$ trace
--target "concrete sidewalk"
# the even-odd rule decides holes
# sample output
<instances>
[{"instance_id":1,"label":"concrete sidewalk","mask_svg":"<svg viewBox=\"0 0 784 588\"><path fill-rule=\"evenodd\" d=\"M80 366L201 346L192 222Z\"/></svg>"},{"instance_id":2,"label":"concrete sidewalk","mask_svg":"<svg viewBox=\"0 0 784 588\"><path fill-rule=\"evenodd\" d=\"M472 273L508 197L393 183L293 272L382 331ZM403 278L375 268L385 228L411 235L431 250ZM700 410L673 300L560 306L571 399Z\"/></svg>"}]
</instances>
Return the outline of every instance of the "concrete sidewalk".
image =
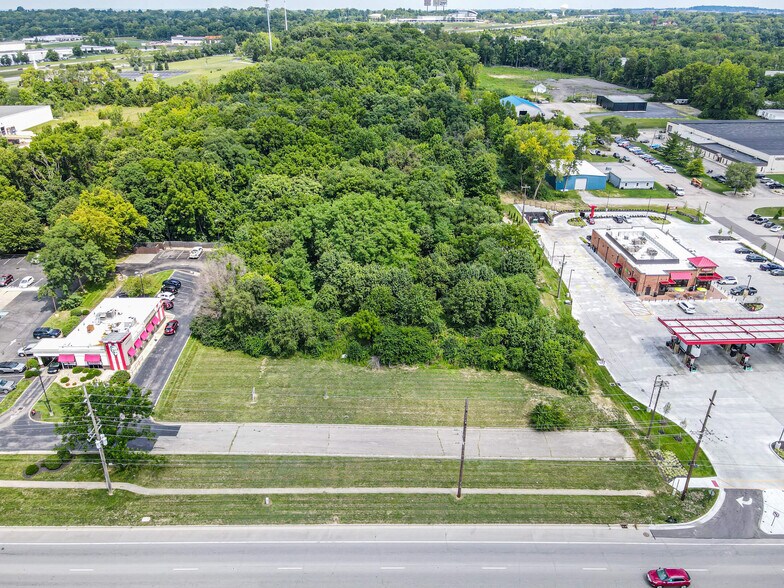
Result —
<instances>
[{"instance_id":1,"label":"concrete sidewalk","mask_svg":"<svg viewBox=\"0 0 784 588\"><path fill-rule=\"evenodd\" d=\"M407 458L460 458L462 430L457 427L421 427L389 426L234 423L181 423L177 436L162 437L157 440L153 453L168 454L310 455ZM621 434L613 430L590 432L586 431L538 432L528 429L490 428L469 428L467 434L466 457L472 459L635 460L634 453Z\"/></svg>"},{"instance_id":2,"label":"concrete sidewalk","mask_svg":"<svg viewBox=\"0 0 784 588\"><path fill-rule=\"evenodd\" d=\"M112 484L113 489L126 491L141 495L153 496L166 495L279 495L332 494L340 495L351 494L455 494L456 488L420 487L309 487L273 488L151 488L129 483L118 482ZM552 495L591 496L626 496L649 497L654 496L651 490L604 490L582 489L536 489L514 488L463 488L463 494L486 495ZM0 480L0 488L105 490L105 484L100 482L63 482Z\"/></svg>"}]
</instances>

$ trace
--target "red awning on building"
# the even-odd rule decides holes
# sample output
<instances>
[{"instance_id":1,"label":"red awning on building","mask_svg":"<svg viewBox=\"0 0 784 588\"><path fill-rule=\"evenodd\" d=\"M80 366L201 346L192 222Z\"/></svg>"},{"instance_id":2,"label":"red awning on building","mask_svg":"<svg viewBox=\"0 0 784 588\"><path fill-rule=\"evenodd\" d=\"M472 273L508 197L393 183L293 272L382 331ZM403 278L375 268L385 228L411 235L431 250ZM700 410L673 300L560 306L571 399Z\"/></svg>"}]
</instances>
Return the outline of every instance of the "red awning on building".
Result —
<instances>
[{"instance_id":1,"label":"red awning on building","mask_svg":"<svg viewBox=\"0 0 784 588\"><path fill-rule=\"evenodd\" d=\"M713 274L699 275L697 279L699 280L697 281L712 281L719 280L723 277L721 275L714 273Z\"/></svg>"},{"instance_id":2,"label":"red awning on building","mask_svg":"<svg viewBox=\"0 0 784 588\"><path fill-rule=\"evenodd\" d=\"M668 280L663 280L658 283L661 285L667 286L669 285L673 285L676 283L671 279L666 279Z\"/></svg>"},{"instance_id":3,"label":"red awning on building","mask_svg":"<svg viewBox=\"0 0 784 588\"><path fill-rule=\"evenodd\" d=\"M623 264L616 262L614 264L613 262L613 267L617 268L621 268Z\"/></svg>"},{"instance_id":4,"label":"red awning on building","mask_svg":"<svg viewBox=\"0 0 784 588\"><path fill-rule=\"evenodd\" d=\"M137 349L133 347L129 349L127 353L129 357L132 357L136 355L137 351Z\"/></svg>"},{"instance_id":5,"label":"red awning on building","mask_svg":"<svg viewBox=\"0 0 784 588\"><path fill-rule=\"evenodd\" d=\"M102 359L101 355L95 354L85 354L85 362L89 364L102 364Z\"/></svg>"},{"instance_id":6,"label":"red awning on building","mask_svg":"<svg viewBox=\"0 0 784 588\"><path fill-rule=\"evenodd\" d=\"M703 256L689 258L686 260L696 268L701 269L709 269L716 268L717 264L708 258Z\"/></svg>"},{"instance_id":7,"label":"red awning on building","mask_svg":"<svg viewBox=\"0 0 784 588\"><path fill-rule=\"evenodd\" d=\"M146 327L146 332L150 333L154 331L155 330L155 326L151 321Z\"/></svg>"},{"instance_id":8,"label":"red awning on building","mask_svg":"<svg viewBox=\"0 0 784 588\"><path fill-rule=\"evenodd\" d=\"M637 279L633 277L629 277L628 279L629 283L636 284L638 280Z\"/></svg>"},{"instance_id":9,"label":"red awning on building","mask_svg":"<svg viewBox=\"0 0 784 588\"><path fill-rule=\"evenodd\" d=\"M675 281L686 280L690 280L692 277L692 271L671 271L670 274L670 279Z\"/></svg>"},{"instance_id":10,"label":"red awning on building","mask_svg":"<svg viewBox=\"0 0 784 588\"><path fill-rule=\"evenodd\" d=\"M143 346L143 342L141 339L137 339L134 343L134 347L136 348L140 348Z\"/></svg>"},{"instance_id":11,"label":"red awning on building","mask_svg":"<svg viewBox=\"0 0 784 588\"><path fill-rule=\"evenodd\" d=\"M58 362L60 363L67 364L76 363L75 355L71 354L62 354L58 355Z\"/></svg>"},{"instance_id":12,"label":"red awning on building","mask_svg":"<svg viewBox=\"0 0 784 588\"><path fill-rule=\"evenodd\" d=\"M152 321L153 325L156 325L160 324L161 320L157 315L153 317Z\"/></svg>"},{"instance_id":13,"label":"red awning on building","mask_svg":"<svg viewBox=\"0 0 784 588\"><path fill-rule=\"evenodd\" d=\"M150 336L148 332L147 331L143 331L140 336L140 339L144 341L146 341L149 337Z\"/></svg>"}]
</instances>

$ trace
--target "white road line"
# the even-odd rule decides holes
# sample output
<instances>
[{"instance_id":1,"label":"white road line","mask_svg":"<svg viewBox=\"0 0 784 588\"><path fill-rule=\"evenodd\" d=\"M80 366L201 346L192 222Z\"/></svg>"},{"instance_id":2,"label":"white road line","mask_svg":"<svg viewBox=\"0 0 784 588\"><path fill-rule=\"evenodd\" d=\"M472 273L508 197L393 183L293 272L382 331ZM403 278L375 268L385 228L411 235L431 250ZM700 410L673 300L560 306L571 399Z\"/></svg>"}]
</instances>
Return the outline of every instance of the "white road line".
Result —
<instances>
[{"instance_id":1,"label":"white road line","mask_svg":"<svg viewBox=\"0 0 784 588\"><path fill-rule=\"evenodd\" d=\"M379 569L384 570L404 570L405 568L406 567L398 566L383 566Z\"/></svg>"},{"instance_id":2,"label":"white road line","mask_svg":"<svg viewBox=\"0 0 784 588\"><path fill-rule=\"evenodd\" d=\"M691 568L687 571L692 572L706 572L710 571L707 569Z\"/></svg>"},{"instance_id":3,"label":"white road line","mask_svg":"<svg viewBox=\"0 0 784 588\"><path fill-rule=\"evenodd\" d=\"M198 571L199 568L173 568L173 571Z\"/></svg>"},{"instance_id":4,"label":"white road line","mask_svg":"<svg viewBox=\"0 0 784 588\"><path fill-rule=\"evenodd\" d=\"M585 567L581 569L585 571L605 571L608 569L605 567Z\"/></svg>"},{"instance_id":5,"label":"white road line","mask_svg":"<svg viewBox=\"0 0 784 588\"><path fill-rule=\"evenodd\" d=\"M91 568L76 568L74 569L69 569L70 572L92 572L95 570Z\"/></svg>"},{"instance_id":6,"label":"white road line","mask_svg":"<svg viewBox=\"0 0 784 588\"><path fill-rule=\"evenodd\" d=\"M276 569L281 570L294 570L294 571L304 569L301 567L279 567Z\"/></svg>"},{"instance_id":7,"label":"white road line","mask_svg":"<svg viewBox=\"0 0 784 588\"><path fill-rule=\"evenodd\" d=\"M484 566L480 569L485 570L505 570L508 568L497 566L499 567L489 566Z\"/></svg>"}]
</instances>

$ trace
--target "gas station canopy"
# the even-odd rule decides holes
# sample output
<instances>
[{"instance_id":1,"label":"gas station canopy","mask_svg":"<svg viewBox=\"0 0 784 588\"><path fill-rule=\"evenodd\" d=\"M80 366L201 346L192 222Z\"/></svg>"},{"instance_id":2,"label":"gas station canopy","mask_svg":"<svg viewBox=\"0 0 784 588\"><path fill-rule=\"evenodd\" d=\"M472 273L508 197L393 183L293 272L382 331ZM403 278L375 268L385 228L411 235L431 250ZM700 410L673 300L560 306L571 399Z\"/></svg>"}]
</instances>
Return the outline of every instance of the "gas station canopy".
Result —
<instances>
[{"instance_id":1,"label":"gas station canopy","mask_svg":"<svg viewBox=\"0 0 784 588\"><path fill-rule=\"evenodd\" d=\"M736 318L680 318L658 319L671 333L687 345L717 345L766 343L771 344L784 343L784 317L741 317Z\"/></svg>"}]
</instances>

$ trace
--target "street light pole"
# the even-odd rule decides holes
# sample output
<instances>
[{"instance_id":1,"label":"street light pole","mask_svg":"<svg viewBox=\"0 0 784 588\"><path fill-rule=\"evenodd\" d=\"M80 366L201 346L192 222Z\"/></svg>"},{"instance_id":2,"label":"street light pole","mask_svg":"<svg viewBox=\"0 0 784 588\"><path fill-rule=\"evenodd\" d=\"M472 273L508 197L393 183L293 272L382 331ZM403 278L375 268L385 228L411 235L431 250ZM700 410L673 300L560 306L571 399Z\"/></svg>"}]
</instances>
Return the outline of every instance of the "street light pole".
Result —
<instances>
[{"instance_id":1,"label":"street light pole","mask_svg":"<svg viewBox=\"0 0 784 588\"><path fill-rule=\"evenodd\" d=\"M43 391L44 399L46 405L49 412L49 416L52 417L53 413L51 406L41 374L39 369L38 375L39 381Z\"/></svg>"},{"instance_id":2,"label":"street light pole","mask_svg":"<svg viewBox=\"0 0 784 588\"><path fill-rule=\"evenodd\" d=\"M750 283L752 278L753 277L749 274L746 288L744 290L743 297L744 301L746 297L749 293Z\"/></svg>"},{"instance_id":3,"label":"street light pole","mask_svg":"<svg viewBox=\"0 0 784 588\"><path fill-rule=\"evenodd\" d=\"M777 253L779 249L780 243L781 245L782 238L784 238L784 234L783 234L779 236L779 240L777 243L775 251L773 257L774 261L776 259Z\"/></svg>"},{"instance_id":4,"label":"street light pole","mask_svg":"<svg viewBox=\"0 0 784 588\"><path fill-rule=\"evenodd\" d=\"M145 297L146 293L143 279L144 273L143 271L139 271L135 272L135 274L139 279L142 292L141 293L142 297Z\"/></svg>"},{"instance_id":5,"label":"street light pole","mask_svg":"<svg viewBox=\"0 0 784 588\"><path fill-rule=\"evenodd\" d=\"M562 278L565 265L565 262L566 254L564 254L563 257L560 270L559 273L559 280L557 293L556 297L556 301L560 299L560 292L562 284Z\"/></svg>"},{"instance_id":6,"label":"street light pole","mask_svg":"<svg viewBox=\"0 0 784 588\"><path fill-rule=\"evenodd\" d=\"M574 269L573 267L570 271L569 277L568 280L567 289L570 293L570 287L572 275L574 271Z\"/></svg>"},{"instance_id":7,"label":"street light pole","mask_svg":"<svg viewBox=\"0 0 784 588\"><path fill-rule=\"evenodd\" d=\"M555 245L556 247L557 241L554 241L553 244L552 252L551 257L551 261L554 261Z\"/></svg>"}]
</instances>

